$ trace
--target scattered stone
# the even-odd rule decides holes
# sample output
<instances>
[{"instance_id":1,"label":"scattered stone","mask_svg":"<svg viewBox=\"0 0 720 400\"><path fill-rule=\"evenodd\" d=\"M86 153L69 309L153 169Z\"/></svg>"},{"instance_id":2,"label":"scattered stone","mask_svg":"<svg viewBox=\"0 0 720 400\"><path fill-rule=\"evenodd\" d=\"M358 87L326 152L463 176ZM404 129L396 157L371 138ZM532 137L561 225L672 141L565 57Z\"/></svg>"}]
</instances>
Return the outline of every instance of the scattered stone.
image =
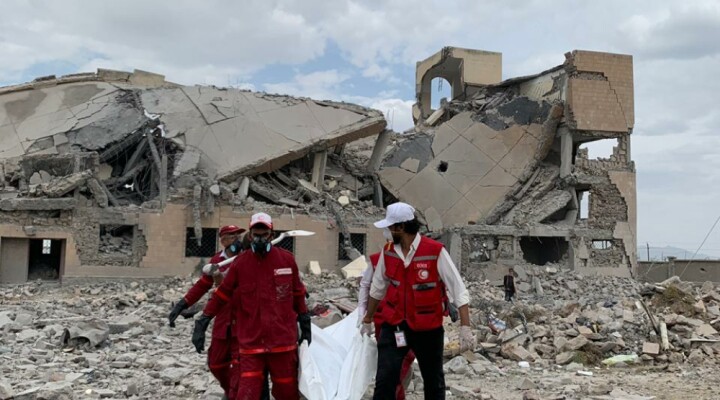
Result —
<instances>
[{"instance_id":1,"label":"scattered stone","mask_svg":"<svg viewBox=\"0 0 720 400\"><path fill-rule=\"evenodd\" d=\"M532 390L537 388L537 385L529 379L528 378L524 378L519 382L518 383L517 388L521 390Z\"/></svg>"},{"instance_id":2,"label":"scattered stone","mask_svg":"<svg viewBox=\"0 0 720 400\"><path fill-rule=\"evenodd\" d=\"M137 384L133 383L129 383L131 384L128 384L125 390L125 392L126 396L130 397L139 395L139 390Z\"/></svg>"},{"instance_id":3,"label":"scattered stone","mask_svg":"<svg viewBox=\"0 0 720 400\"><path fill-rule=\"evenodd\" d=\"M653 356L658 355L660 352L660 345L657 343L648 342L644 342L642 351L644 355L645 354Z\"/></svg>"},{"instance_id":4,"label":"scattered stone","mask_svg":"<svg viewBox=\"0 0 720 400\"><path fill-rule=\"evenodd\" d=\"M715 329L709 324L703 324L701 325L695 329L695 333L700 336L708 337L719 334L717 333L719 332Z\"/></svg>"},{"instance_id":5,"label":"scattered stone","mask_svg":"<svg viewBox=\"0 0 720 400\"><path fill-rule=\"evenodd\" d=\"M165 368L160 374L160 378L166 383L175 384L180 383L181 380L192 372L192 370L188 368Z\"/></svg>"},{"instance_id":6,"label":"scattered stone","mask_svg":"<svg viewBox=\"0 0 720 400\"><path fill-rule=\"evenodd\" d=\"M312 274L318 276L322 274L322 270L318 261L310 261L308 265L308 271Z\"/></svg>"},{"instance_id":7,"label":"scattered stone","mask_svg":"<svg viewBox=\"0 0 720 400\"><path fill-rule=\"evenodd\" d=\"M575 357L575 352L573 351L567 351L569 352L565 352L558 354L555 358L555 363L561 365L565 365L571 362Z\"/></svg>"},{"instance_id":8,"label":"scattered stone","mask_svg":"<svg viewBox=\"0 0 720 400\"><path fill-rule=\"evenodd\" d=\"M583 336L577 336L566 343L564 348L567 350L571 350L573 351L578 350L582 348L589 343L589 342L587 338Z\"/></svg>"},{"instance_id":9,"label":"scattered stone","mask_svg":"<svg viewBox=\"0 0 720 400\"><path fill-rule=\"evenodd\" d=\"M7 400L13 398L14 394L12 388L9 383L2 381L0 381L0 400Z\"/></svg>"},{"instance_id":10,"label":"scattered stone","mask_svg":"<svg viewBox=\"0 0 720 400\"><path fill-rule=\"evenodd\" d=\"M702 350L700 349L693 349L687 359L687 363L694 365L698 365L702 363L705 357Z\"/></svg>"},{"instance_id":11,"label":"scattered stone","mask_svg":"<svg viewBox=\"0 0 720 400\"><path fill-rule=\"evenodd\" d=\"M454 373L459 374L465 374L468 370L468 361L462 356L456 356L448 362L444 364L444 370Z\"/></svg>"}]
</instances>

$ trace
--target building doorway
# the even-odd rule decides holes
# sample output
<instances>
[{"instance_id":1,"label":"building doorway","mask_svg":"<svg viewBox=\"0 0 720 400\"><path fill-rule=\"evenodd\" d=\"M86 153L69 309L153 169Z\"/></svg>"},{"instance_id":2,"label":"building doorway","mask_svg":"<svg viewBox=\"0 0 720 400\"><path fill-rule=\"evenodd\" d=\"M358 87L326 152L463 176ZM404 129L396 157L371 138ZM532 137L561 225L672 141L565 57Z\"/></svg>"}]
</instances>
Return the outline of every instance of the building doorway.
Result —
<instances>
[{"instance_id":1,"label":"building doorway","mask_svg":"<svg viewBox=\"0 0 720 400\"><path fill-rule=\"evenodd\" d=\"M51 280L49 281L59 280L61 275L64 247L64 240L42 239L29 239L28 272L27 278L29 281L38 280Z\"/></svg>"}]
</instances>

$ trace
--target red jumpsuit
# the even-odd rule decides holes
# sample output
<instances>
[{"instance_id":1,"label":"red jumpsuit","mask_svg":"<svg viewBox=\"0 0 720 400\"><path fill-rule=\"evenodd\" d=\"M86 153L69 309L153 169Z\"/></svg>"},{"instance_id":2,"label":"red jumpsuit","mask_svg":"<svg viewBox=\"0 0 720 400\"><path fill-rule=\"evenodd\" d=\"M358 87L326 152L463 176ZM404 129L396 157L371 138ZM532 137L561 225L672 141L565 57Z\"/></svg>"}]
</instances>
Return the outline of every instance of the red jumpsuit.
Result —
<instances>
[{"instance_id":1,"label":"red jumpsuit","mask_svg":"<svg viewBox=\"0 0 720 400\"><path fill-rule=\"evenodd\" d=\"M233 339L230 327L232 322L232 307L228 305L219 311L214 321L211 343L208 349L208 365L211 372L219 382L229 399L234 399L230 390L232 377L230 366L236 352L236 343ZM204 273L201 278L193 285L184 298L189 307L196 303L199 299L213 287L214 282L212 277ZM221 251L211 258L210 263L216 264L226 259ZM218 269L221 272L225 272L229 268L229 264Z\"/></svg>"},{"instance_id":2,"label":"red jumpsuit","mask_svg":"<svg viewBox=\"0 0 720 400\"><path fill-rule=\"evenodd\" d=\"M264 370L269 370L272 382L272 396L278 400L299 400L298 379L298 328L296 323L298 315L308 313L305 301L305 288L300 279L297 265L292 254L280 248L273 247L262 259L250 250L240 254L231 265L228 273L205 307L204 314L210 316L216 315L223 310L226 303L232 302L235 320L243 323L233 325L233 332L237 338L240 374L236 399L241 400L257 400L261 394Z\"/></svg>"},{"instance_id":3,"label":"red jumpsuit","mask_svg":"<svg viewBox=\"0 0 720 400\"><path fill-rule=\"evenodd\" d=\"M403 383L411 369L415 358L415 356L412 350L409 350L403 361L401 369L400 381L396 388L396 400L405 400L405 390ZM384 298L378 306L377 312L374 316L375 336L377 341L379 338L382 323L384 322L381 310L386 303ZM369 256L373 270L375 270L381 253L376 253Z\"/></svg>"}]
</instances>

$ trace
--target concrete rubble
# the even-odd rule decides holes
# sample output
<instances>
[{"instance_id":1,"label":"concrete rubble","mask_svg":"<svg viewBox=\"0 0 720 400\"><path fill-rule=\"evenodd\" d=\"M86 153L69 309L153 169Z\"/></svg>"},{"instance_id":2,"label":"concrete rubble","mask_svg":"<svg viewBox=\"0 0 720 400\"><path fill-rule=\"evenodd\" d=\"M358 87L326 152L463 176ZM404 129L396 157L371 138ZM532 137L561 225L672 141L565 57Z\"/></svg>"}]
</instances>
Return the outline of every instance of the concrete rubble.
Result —
<instances>
[{"instance_id":1,"label":"concrete rubble","mask_svg":"<svg viewBox=\"0 0 720 400\"><path fill-rule=\"evenodd\" d=\"M34 238L56 242L61 247L44 266L56 277L167 275L171 265L181 265L180 272L189 273L201 259L204 246L215 246L215 239L203 243L204 229L230 212L243 219L257 211L267 211L293 222L298 215L308 216L345 236L343 247L352 254L350 235L380 215L385 196L367 169L375 137L384 131L386 123L381 112L356 105L206 86L183 86L166 81L162 75L137 70L132 73L100 69L95 73L43 77L27 84L0 88L0 241L19 237L15 228L33 221L33 231L24 233L0 268L0 283L20 283L37 274L37 255L18 258L19 253L34 253L31 242ZM157 246L167 240L184 240L186 225L194 228L185 245L198 248L174 253ZM338 267L337 262L329 263L330 255L322 259L325 270ZM338 206L329 219L328 202ZM90 268L95 267L139 267L144 269ZM169 229L169 221L177 221L177 228ZM178 238L167 235L172 230Z\"/></svg>"},{"instance_id":2,"label":"concrete rubble","mask_svg":"<svg viewBox=\"0 0 720 400\"><path fill-rule=\"evenodd\" d=\"M694 390L692 398L711 399L715 394L712 382L719 383L715 374L704 375L720 365L720 316L713 312L695 313L694 303L702 300L710 311L720 304L719 285L703 291L699 285L678 281L665 285L639 283L627 278L582 276L574 273L551 273L525 264L523 283L538 276L546 294L520 293L517 306L503 301L501 290L494 281L465 277L473 294L472 320L478 342L476 351L458 354L456 325L448 322L445 366L448 388L453 398L623 399L628 398L664 398L663 393L679 393L692 385L684 381L705 382ZM190 342L191 320L180 319L176 329L166 327L167 307L187 290L192 280L185 277L156 281L100 282L61 286L39 283L0 288L0 377L0 399L87 398L221 398L221 391L207 370L205 356L193 353ZM327 327L355 308L358 280L347 280L335 274L304 275L311 296L308 301L315 325ZM495 335L487 326L486 317L491 311L509 324L507 330ZM422 399L422 379L416 366L409 388L409 399ZM650 321L667 324L669 348L663 351L660 337ZM601 361L623 354L636 354L635 361L605 365ZM528 320L528 332L524 332L519 316L521 311ZM570 281L586 289L577 293L567 287Z\"/></svg>"},{"instance_id":3,"label":"concrete rubble","mask_svg":"<svg viewBox=\"0 0 720 400\"><path fill-rule=\"evenodd\" d=\"M417 64L415 127L402 135L388 130L381 112L353 105L217 87L177 85L152 72L99 70L95 73L44 77L26 84L0 88L0 283L18 284L0 287L0 399L145 398L221 398L221 390L208 372L204 357L190 351L190 320L173 330L166 326L167 307L189 288L192 273L216 250L218 225L246 225L250 214L261 210L273 214L277 230L311 229L316 236L280 244L295 254L310 292L309 304L316 326L331 326L356 307L359 274L366 266L366 256L381 249L383 235L371 226L388 203L403 199L416 206L426 235L442 240L469 286L476 351L459 354L457 325L447 323L445 357L449 398L597 399L716 398L720 352L720 289L715 283L693 284L674 277L658 283L637 282L635 165L630 154L634 123L632 56L578 50L566 54L566 63L538 74L502 81L501 54L449 47ZM517 304L503 302L502 276L514 266L520 292ZM430 83L435 78L447 79L454 95L432 110ZM585 143L611 139L616 145L607 158L590 159ZM408 387L409 399L420 399L424 383L416 368ZM493 331L488 325L489 315L504 321L508 329ZM671 259L654 280L672 276L675 266ZM86 277L122 277L131 279L85 282ZM182 314L188 318L202 309L200 303ZM63 285L26 281L60 280ZM166 277L161 281L132 279Z\"/></svg>"},{"instance_id":4,"label":"concrete rubble","mask_svg":"<svg viewBox=\"0 0 720 400\"><path fill-rule=\"evenodd\" d=\"M307 249L294 249L303 265L318 260L323 271L338 270L382 241L380 233L368 227L387 203L402 199L414 204L432 236L442 239L460 266L481 269L525 263L540 265L552 263L584 273L630 277L637 274L635 172L630 143L634 120L632 56L576 50L566 54L566 63L538 74L502 81L501 53L448 47L416 65L415 128L400 135L387 129L382 112L354 105L210 86L185 86L166 81L163 75L138 70L128 72L100 69L94 73L41 77L32 82L0 89L0 238L23 238L13 246L0 273L0 282L24 282L28 277L11 272L28 268L35 260L17 259L37 239L56 241L65 260L53 260L54 275L69 277L102 276L157 276L192 272L215 247L212 229L226 223L243 223L253 211L270 211L289 229L298 229L298 216L322 225L339 238L327 247L329 235L306 239ZM435 77L448 80L453 95L433 111L430 83ZM590 159L585 144L602 140L617 143L609 158ZM27 225L32 220L33 234L19 234L17 227ZM321 258L310 254L312 249L324 252Z\"/></svg>"},{"instance_id":5,"label":"concrete rubble","mask_svg":"<svg viewBox=\"0 0 720 400\"><path fill-rule=\"evenodd\" d=\"M464 265L480 269L488 259L510 265L525 262L541 265L557 263L579 271L619 276L633 276L636 271L636 233L635 167L629 150L634 118L632 56L581 51L568 52L564 64L538 74L501 81L501 54L450 47L446 48L418 64L416 78L417 101L413 109L416 126L391 148L378 174L383 185L394 197L413 203L426 220L431 230L458 244L458 256ZM451 85L452 98L445 100L437 110L432 110L430 81L443 78ZM609 158L589 159L585 144L602 140L615 142L616 146ZM484 248L489 255L485 259L475 258Z\"/></svg>"}]
</instances>

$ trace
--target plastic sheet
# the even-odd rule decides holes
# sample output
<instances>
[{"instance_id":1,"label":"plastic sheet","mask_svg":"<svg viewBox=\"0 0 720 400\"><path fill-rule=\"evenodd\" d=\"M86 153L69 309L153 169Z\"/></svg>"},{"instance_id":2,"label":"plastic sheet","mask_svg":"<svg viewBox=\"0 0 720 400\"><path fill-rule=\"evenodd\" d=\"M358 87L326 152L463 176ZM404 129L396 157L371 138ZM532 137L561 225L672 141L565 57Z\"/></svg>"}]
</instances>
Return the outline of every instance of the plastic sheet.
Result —
<instances>
[{"instance_id":1,"label":"plastic sheet","mask_svg":"<svg viewBox=\"0 0 720 400\"><path fill-rule=\"evenodd\" d=\"M319 328L313 325L313 338L312 345L302 344L299 351L300 365L299 387L302 394L307 398L313 400L360 400L375 375L377 360L377 348L373 338L361 335L357 326L357 310L341 321L324 329Z\"/></svg>"}]
</instances>

